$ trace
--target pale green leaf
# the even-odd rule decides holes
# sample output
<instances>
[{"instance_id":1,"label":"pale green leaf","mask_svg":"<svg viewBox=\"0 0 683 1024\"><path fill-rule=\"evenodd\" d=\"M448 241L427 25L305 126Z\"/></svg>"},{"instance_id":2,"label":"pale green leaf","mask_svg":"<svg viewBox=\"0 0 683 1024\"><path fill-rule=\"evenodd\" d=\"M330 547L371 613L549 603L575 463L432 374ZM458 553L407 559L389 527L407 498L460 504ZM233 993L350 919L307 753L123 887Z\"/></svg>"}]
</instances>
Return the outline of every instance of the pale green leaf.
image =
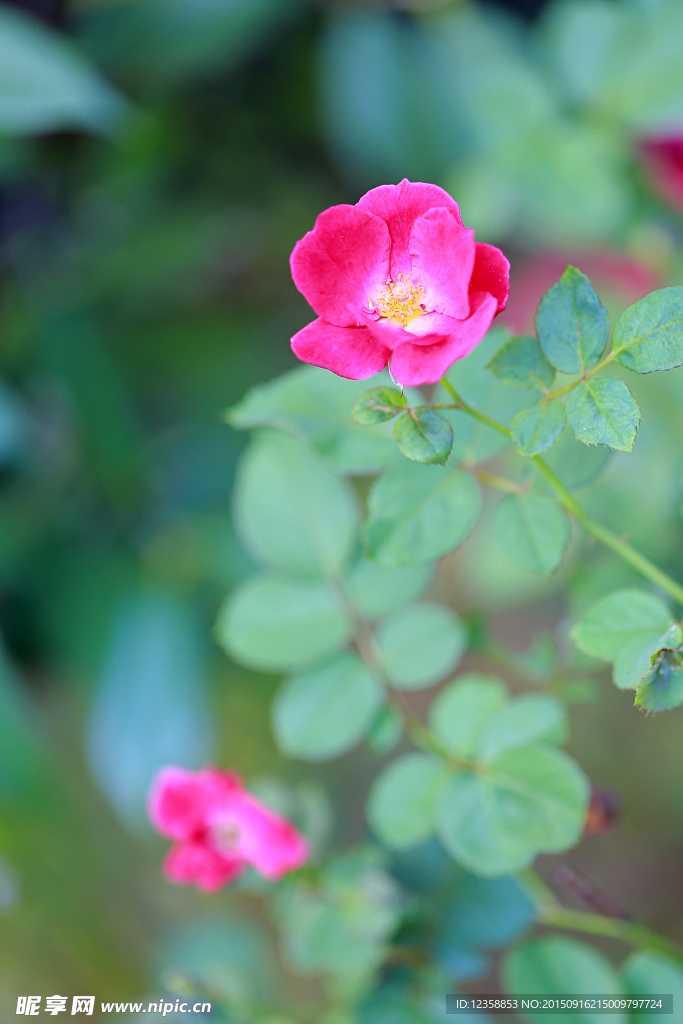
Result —
<instances>
[{"instance_id":1,"label":"pale green leaf","mask_svg":"<svg viewBox=\"0 0 683 1024\"><path fill-rule=\"evenodd\" d=\"M432 704L429 713L429 721L432 729L452 752L461 758L472 758L477 751L480 738L486 724L508 701L506 688L498 678L469 672L440 692Z\"/></svg>"},{"instance_id":2,"label":"pale green leaf","mask_svg":"<svg viewBox=\"0 0 683 1024\"><path fill-rule=\"evenodd\" d=\"M563 428L565 421L565 409L557 400L533 406L518 413L513 420L511 426L512 434L517 446L519 454L530 457L544 452L553 445Z\"/></svg>"},{"instance_id":3,"label":"pale green leaf","mask_svg":"<svg viewBox=\"0 0 683 1024\"><path fill-rule=\"evenodd\" d=\"M458 471L444 472L441 468L405 463L380 478L374 485L369 496L369 513L365 535L369 553L383 565L396 566L433 561L457 547L471 532L480 514L481 496L477 485L469 474Z\"/></svg>"},{"instance_id":4,"label":"pale green leaf","mask_svg":"<svg viewBox=\"0 0 683 1024\"><path fill-rule=\"evenodd\" d=\"M647 373L659 370L668 370L683 364L683 286L673 286L654 291L625 310L615 328L613 340L613 347L617 361L629 369L639 373Z\"/></svg>"},{"instance_id":5,"label":"pale green leaf","mask_svg":"<svg viewBox=\"0 0 683 1024\"><path fill-rule=\"evenodd\" d=\"M286 754L308 760L321 760L339 755L354 746L368 731L382 703L383 694L381 685L355 654L347 654L286 681L276 696L272 710L273 729L278 746Z\"/></svg>"},{"instance_id":6,"label":"pale green leaf","mask_svg":"<svg viewBox=\"0 0 683 1024\"><path fill-rule=\"evenodd\" d=\"M602 444L621 451L631 451L641 418L640 410L626 384L620 379L608 377L582 382L569 393L566 409L567 419L577 439L587 445Z\"/></svg>"},{"instance_id":7,"label":"pale green leaf","mask_svg":"<svg viewBox=\"0 0 683 1024\"><path fill-rule=\"evenodd\" d=\"M237 529L243 542L253 556L268 567L288 571L305 577L317 577L337 573L346 563L354 544L359 514L355 497L347 483L336 476L320 458L293 437L273 432L264 432L248 448L239 466L235 494L235 516Z\"/></svg>"},{"instance_id":8,"label":"pale green leaf","mask_svg":"<svg viewBox=\"0 0 683 1024\"><path fill-rule=\"evenodd\" d=\"M510 558L525 569L549 576L560 564L570 536L570 526L568 518L554 500L530 491L526 493L509 495L499 506L496 517L496 530L498 539Z\"/></svg>"},{"instance_id":9,"label":"pale green leaf","mask_svg":"<svg viewBox=\"0 0 683 1024\"><path fill-rule=\"evenodd\" d=\"M398 612L381 624L376 635L377 646L388 681L400 690L426 687L434 684L455 668L463 653L466 645L466 633L457 616L448 608L442 605L426 602L408 607Z\"/></svg>"},{"instance_id":10,"label":"pale green leaf","mask_svg":"<svg viewBox=\"0 0 683 1024\"><path fill-rule=\"evenodd\" d=\"M287 669L322 656L342 647L350 635L351 625L341 606L339 598L322 582L306 581L260 573L243 583L228 599L219 613L216 628L216 637L235 660L251 667L268 671Z\"/></svg>"},{"instance_id":11,"label":"pale green leaf","mask_svg":"<svg viewBox=\"0 0 683 1024\"><path fill-rule=\"evenodd\" d=\"M428 838L433 832L436 803L439 795L450 774L446 766L441 762L426 754L414 753L405 756L391 763L377 778L371 790L367 810L368 822L382 841L393 847L409 846Z\"/></svg>"},{"instance_id":12,"label":"pale green leaf","mask_svg":"<svg viewBox=\"0 0 683 1024\"><path fill-rule=\"evenodd\" d=\"M498 379L509 386L534 389L543 392L547 391L552 385L555 375L555 371L546 358L536 338L523 335L511 338L497 352L487 367Z\"/></svg>"},{"instance_id":13,"label":"pale green leaf","mask_svg":"<svg viewBox=\"0 0 683 1024\"><path fill-rule=\"evenodd\" d=\"M588 803L589 785L579 767L562 752L550 746L532 745L509 750L480 773L476 771L457 773L440 794L437 813L437 833L454 858L476 874L492 877L513 873L530 864L538 853L563 851L574 845L582 831Z\"/></svg>"}]
</instances>

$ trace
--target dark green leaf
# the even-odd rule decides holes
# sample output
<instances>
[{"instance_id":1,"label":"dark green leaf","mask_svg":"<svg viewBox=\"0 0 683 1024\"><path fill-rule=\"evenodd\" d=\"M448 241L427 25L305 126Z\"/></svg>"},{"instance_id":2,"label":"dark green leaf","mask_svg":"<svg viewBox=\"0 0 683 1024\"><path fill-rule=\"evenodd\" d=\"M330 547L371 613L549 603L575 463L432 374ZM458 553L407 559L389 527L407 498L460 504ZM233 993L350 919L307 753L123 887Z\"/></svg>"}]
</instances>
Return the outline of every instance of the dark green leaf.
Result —
<instances>
[{"instance_id":1,"label":"dark green leaf","mask_svg":"<svg viewBox=\"0 0 683 1024\"><path fill-rule=\"evenodd\" d=\"M498 539L511 559L524 568L547 576L556 570L561 561L570 536L569 519L553 499L531 492L522 494L509 495L499 506L496 517L496 530Z\"/></svg>"},{"instance_id":2,"label":"dark green leaf","mask_svg":"<svg viewBox=\"0 0 683 1024\"><path fill-rule=\"evenodd\" d=\"M457 470L445 473L441 468L406 463L382 476L374 485L369 496L369 515L366 525L366 541L370 554L385 566L399 566L436 560L462 543L476 524L481 508L480 492L471 475Z\"/></svg>"},{"instance_id":3,"label":"dark green leaf","mask_svg":"<svg viewBox=\"0 0 683 1024\"><path fill-rule=\"evenodd\" d=\"M519 454L526 456L531 456L539 454L550 448L562 430L565 420L565 411L563 406L557 401L541 403L528 409L523 410L514 417L511 426L513 437L518 447Z\"/></svg>"},{"instance_id":4,"label":"dark green leaf","mask_svg":"<svg viewBox=\"0 0 683 1024\"><path fill-rule=\"evenodd\" d=\"M383 696L381 685L355 655L346 654L332 661L286 681L277 695L272 708L273 731L279 746L285 754L309 760L321 760L336 756L355 745L369 729L381 705Z\"/></svg>"},{"instance_id":5,"label":"dark green leaf","mask_svg":"<svg viewBox=\"0 0 683 1024\"><path fill-rule=\"evenodd\" d=\"M659 370L667 370L683 364L683 285L659 289L651 293L625 310L615 328L613 340L613 350L619 353L616 357L617 361L629 369L639 373L647 373Z\"/></svg>"},{"instance_id":6,"label":"dark green leaf","mask_svg":"<svg viewBox=\"0 0 683 1024\"><path fill-rule=\"evenodd\" d=\"M660 651L652 667L638 684L635 699L635 706L649 712L660 712L670 710L683 703L683 655L680 650L665 650Z\"/></svg>"},{"instance_id":7,"label":"dark green leaf","mask_svg":"<svg viewBox=\"0 0 683 1024\"><path fill-rule=\"evenodd\" d=\"M400 391L388 386L384 386L366 391L357 398L351 407L351 416L354 422L361 426L369 426L392 419L407 408L407 399Z\"/></svg>"},{"instance_id":8,"label":"dark green leaf","mask_svg":"<svg viewBox=\"0 0 683 1024\"><path fill-rule=\"evenodd\" d=\"M551 386L555 376L555 371L546 358L536 338L523 335L514 337L508 341L501 347L487 366L499 380L512 387L531 388L545 393Z\"/></svg>"},{"instance_id":9,"label":"dark green leaf","mask_svg":"<svg viewBox=\"0 0 683 1024\"><path fill-rule=\"evenodd\" d=\"M588 445L602 444L621 451L631 451L640 420L640 410L626 384L620 379L610 377L582 382L569 393L566 410L569 423L577 439Z\"/></svg>"},{"instance_id":10,"label":"dark green leaf","mask_svg":"<svg viewBox=\"0 0 683 1024\"><path fill-rule=\"evenodd\" d=\"M546 293L541 301L536 318L536 326L541 346L550 363L564 373L583 373L594 366L599 360L605 347L609 331L609 317L587 277L574 267L569 266L558 282Z\"/></svg>"},{"instance_id":11,"label":"dark green leaf","mask_svg":"<svg viewBox=\"0 0 683 1024\"><path fill-rule=\"evenodd\" d=\"M0 9L0 61L3 71L0 87L0 131L3 136L31 134L76 128L99 132L108 132L120 122L127 109L123 99L103 81L65 34L56 32L35 18L19 10L3 5Z\"/></svg>"},{"instance_id":12,"label":"dark green leaf","mask_svg":"<svg viewBox=\"0 0 683 1024\"><path fill-rule=\"evenodd\" d=\"M418 407L403 414L397 421L394 428L394 436L402 453L408 458L418 462L444 464L448 458L453 444L453 428L447 420L428 407Z\"/></svg>"}]
</instances>

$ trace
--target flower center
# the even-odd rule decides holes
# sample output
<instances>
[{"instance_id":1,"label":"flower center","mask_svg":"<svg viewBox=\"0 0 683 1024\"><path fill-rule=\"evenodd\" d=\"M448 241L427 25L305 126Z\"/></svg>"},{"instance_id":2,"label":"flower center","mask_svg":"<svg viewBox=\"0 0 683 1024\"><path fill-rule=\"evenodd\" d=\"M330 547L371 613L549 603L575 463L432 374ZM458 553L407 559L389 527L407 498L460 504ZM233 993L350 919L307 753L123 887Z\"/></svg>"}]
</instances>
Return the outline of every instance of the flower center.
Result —
<instances>
[{"instance_id":1,"label":"flower center","mask_svg":"<svg viewBox=\"0 0 683 1024\"><path fill-rule=\"evenodd\" d=\"M240 831L236 824L227 822L221 824L215 825L211 828L211 835L216 845L224 853L229 854L235 852L240 836Z\"/></svg>"},{"instance_id":2,"label":"flower center","mask_svg":"<svg viewBox=\"0 0 683 1024\"><path fill-rule=\"evenodd\" d=\"M420 282L413 283L408 276L404 277L399 272L396 283L390 279L380 288L374 301L368 298L369 312L379 318L386 318L394 321L405 327L410 320L427 312L424 302L425 294L424 288Z\"/></svg>"}]
</instances>

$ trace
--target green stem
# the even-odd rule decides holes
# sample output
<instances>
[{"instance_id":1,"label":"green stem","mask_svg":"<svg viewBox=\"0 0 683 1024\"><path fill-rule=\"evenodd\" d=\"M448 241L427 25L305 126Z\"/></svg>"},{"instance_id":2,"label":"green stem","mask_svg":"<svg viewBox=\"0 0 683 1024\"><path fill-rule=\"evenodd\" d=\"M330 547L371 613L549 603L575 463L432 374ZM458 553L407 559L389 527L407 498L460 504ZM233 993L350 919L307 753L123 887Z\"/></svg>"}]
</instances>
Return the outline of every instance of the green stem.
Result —
<instances>
[{"instance_id":1,"label":"green stem","mask_svg":"<svg viewBox=\"0 0 683 1024\"><path fill-rule=\"evenodd\" d=\"M536 454L531 460L557 495L566 511L574 517L584 530L611 550L642 575L650 580L667 593L679 604L683 606L683 587L646 557L607 528L593 520L567 489L541 456ZM511 431L502 424L477 411L467 404L444 376L441 382L455 401L451 407L462 411L507 437L512 437Z\"/></svg>"},{"instance_id":2,"label":"green stem","mask_svg":"<svg viewBox=\"0 0 683 1024\"><path fill-rule=\"evenodd\" d=\"M637 948L668 956L683 964L683 950L679 946L642 925L620 918L606 916L599 914L572 910L561 906L551 891L532 869L527 869L518 876L518 880L535 905L539 922L555 928L596 936L601 936L614 939Z\"/></svg>"}]
</instances>

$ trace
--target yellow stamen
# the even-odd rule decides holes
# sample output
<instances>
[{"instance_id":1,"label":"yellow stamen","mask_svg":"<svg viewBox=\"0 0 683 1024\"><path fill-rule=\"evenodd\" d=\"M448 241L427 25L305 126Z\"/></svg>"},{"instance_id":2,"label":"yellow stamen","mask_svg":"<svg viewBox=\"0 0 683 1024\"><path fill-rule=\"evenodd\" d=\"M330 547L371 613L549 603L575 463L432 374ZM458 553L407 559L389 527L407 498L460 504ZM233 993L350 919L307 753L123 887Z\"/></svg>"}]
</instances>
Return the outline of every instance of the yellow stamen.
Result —
<instances>
[{"instance_id":1,"label":"yellow stamen","mask_svg":"<svg viewBox=\"0 0 683 1024\"><path fill-rule=\"evenodd\" d=\"M396 283L389 279L379 291L372 305L376 313L382 318L387 318L396 322L405 327L408 321L427 312L424 306L425 291L420 282L412 283L408 275L403 279L403 275L399 272Z\"/></svg>"}]
</instances>

